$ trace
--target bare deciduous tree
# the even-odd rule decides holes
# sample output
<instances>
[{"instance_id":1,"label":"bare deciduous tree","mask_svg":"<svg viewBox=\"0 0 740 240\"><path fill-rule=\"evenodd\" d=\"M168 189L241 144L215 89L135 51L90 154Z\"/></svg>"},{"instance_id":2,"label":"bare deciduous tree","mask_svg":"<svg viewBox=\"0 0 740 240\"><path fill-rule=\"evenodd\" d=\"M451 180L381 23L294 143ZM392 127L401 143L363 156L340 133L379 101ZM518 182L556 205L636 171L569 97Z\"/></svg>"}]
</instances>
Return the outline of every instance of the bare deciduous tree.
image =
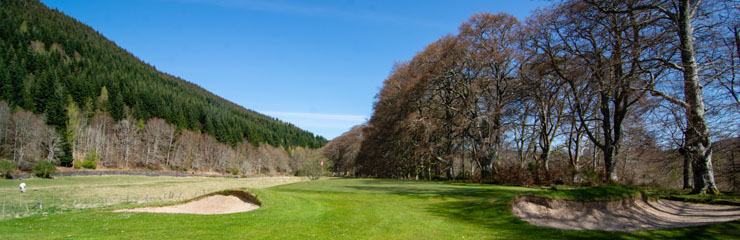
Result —
<instances>
[{"instance_id":1,"label":"bare deciduous tree","mask_svg":"<svg viewBox=\"0 0 740 240\"><path fill-rule=\"evenodd\" d=\"M19 168L29 169L34 160L40 157L39 155L41 134L46 128L43 122L36 116L32 113L24 110L15 111L12 116L14 149L13 158Z\"/></svg>"},{"instance_id":2,"label":"bare deciduous tree","mask_svg":"<svg viewBox=\"0 0 740 240\"><path fill-rule=\"evenodd\" d=\"M631 7L632 2L612 2L566 1L550 12L540 13L534 23L542 25L540 37L536 38L536 44L549 58L555 74L569 85L578 118L583 124L592 121L600 121L601 136L597 136L592 128L584 128L591 141L603 152L605 175L610 181L617 181L616 163L623 134L622 124L630 109L644 94L648 83L644 75L649 74L645 65L651 63L647 55L650 41L643 31L648 27L646 20L651 16L638 14L622 15L611 10ZM595 108L597 112L588 112Z\"/></svg>"},{"instance_id":3,"label":"bare deciduous tree","mask_svg":"<svg viewBox=\"0 0 740 240\"><path fill-rule=\"evenodd\" d=\"M116 136L119 143L122 149L122 156L124 163L124 168L129 168L129 160L131 151L134 146L138 132L136 125L133 119L127 119L129 118L120 120L114 127Z\"/></svg>"},{"instance_id":4,"label":"bare deciduous tree","mask_svg":"<svg viewBox=\"0 0 740 240\"><path fill-rule=\"evenodd\" d=\"M48 127L44 126L45 128L40 137L42 137L42 144L46 151L46 161L53 162L55 158L61 150L61 138L53 128Z\"/></svg>"}]
</instances>

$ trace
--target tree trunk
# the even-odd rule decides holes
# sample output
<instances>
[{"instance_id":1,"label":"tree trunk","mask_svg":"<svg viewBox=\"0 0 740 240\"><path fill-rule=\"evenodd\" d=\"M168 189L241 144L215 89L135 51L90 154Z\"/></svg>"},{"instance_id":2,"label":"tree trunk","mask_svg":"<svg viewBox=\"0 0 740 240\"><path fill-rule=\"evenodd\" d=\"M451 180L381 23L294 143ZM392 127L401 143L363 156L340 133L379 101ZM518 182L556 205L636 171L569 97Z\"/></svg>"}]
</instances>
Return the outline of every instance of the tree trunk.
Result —
<instances>
[{"instance_id":1,"label":"tree trunk","mask_svg":"<svg viewBox=\"0 0 740 240\"><path fill-rule=\"evenodd\" d=\"M602 117L601 127L603 138L603 144L597 144L602 151L604 158L604 177L607 182L617 182L618 178L616 170L616 163L619 150L618 144L621 136L621 120L624 115L619 115L621 112L618 106L616 106L613 114L614 120L612 124L612 116L611 109L609 105L609 97L603 92L600 97L600 102L601 104L600 109ZM596 143L596 138L592 140Z\"/></svg>"},{"instance_id":2,"label":"tree trunk","mask_svg":"<svg viewBox=\"0 0 740 240\"><path fill-rule=\"evenodd\" d=\"M689 155L685 152L685 148L681 150L681 154L683 158L683 189L691 189L692 187L692 182L691 178L692 174L691 173L692 169L691 164L691 159Z\"/></svg>"},{"instance_id":3,"label":"tree trunk","mask_svg":"<svg viewBox=\"0 0 740 240\"><path fill-rule=\"evenodd\" d=\"M15 162L17 167L19 168L20 166L19 161L17 157L18 147L18 137L19 131L17 125L16 125L14 129L14 138L13 145L14 143L13 152L13 162Z\"/></svg>"},{"instance_id":4,"label":"tree trunk","mask_svg":"<svg viewBox=\"0 0 740 240\"><path fill-rule=\"evenodd\" d=\"M738 175L738 171L737 167L738 165L735 160L735 153L736 152L732 151L730 153L730 161L732 164L732 172L731 176L732 188L733 191L737 191L738 180L737 179Z\"/></svg>"},{"instance_id":5,"label":"tree trunk","mask_svg":"<svg viewBox=\"0 0 740 240\"><path fill-rule=\"evenodd\" d=\"M597 159L598 153L598 149L594 141L591 142L594 142L592 152L592 159L591 170L595 172L596 171L597 171L598 160Z\"/></svg>"},{"instance_id":6,"label":"tree trunk","mask_svg":"<svg viewBox=\"0 0 740 240\"><path fill-rule=\"evenodd\" d=\"M603 150L605 175L608 181L612 181L614 182L618 181L618 178L616 170L616 165L618 153L618 149L617 145L613 144L608 144Z\"/></svg>"},{"instance_id":7,"label":"tree trunk","mask_svg":"<svg viewBox=\"0 0 740 240\"><path fill-rule=\"evenodd\" d=\"M172 145L174 141L174 130L170 132L170 139L167 150L167 154L165 164L167 166L171 165L170 164L170 154L172 147Z\"/></svg>"},{"instance_id":8,"label":"tree trunk","mask_svg":"<svg viewBox=\"0 0 740 240\"><path fill-rule=\"evenodd\" d=\"M680 41L680 47L684 81L684 94L687 107L686 111L687 127L685 134L687 153L693 163L693 175L694 184L692 193L697 194L702 194L707 193L718 194L713 174L711 141L705 116L705 108L702 93L702 87L699 81L697 64L695 58L695 52L693 40L693 27L691 23L692 14L689 0L681 0L678 5L679 9L677 14L678 26L678 33Z\"/></svg>"},{"instance_id":9,"label":"tree trunk","mask_svg":"<svg viewBox=\"0 0 740 240\"><path fill-rule=\"evenodd\" d=\"M571 180L573 184L576 184L578 181L577 177L579 172L579 164L583 148L581 144L581 136L582 132L581 130L583 125L576 123L574 119L571 123L567 145L568 149L569 161L572 168L571 174L572 172Z\"/></svg>"},{"instance_id":10,"label":"tree trunk","mask_svg":"<svg viewBox=\"0 0 740 240\"><path fill-rule=\"evenodd\" d=\"M124 156L125 168L128 169L128 165L129 151L129 146L127 145L126 144L124 152Z\"/></svg>"},{"instance_id":11,"label":"tree trunk","mask_svg":"<svg viewBox=\"0 0 740 240\"><path fill-rule=\"evenodd\" d=\"M492 180L494 175L495 170L494 165L499 156L500 147L501 143L501 118L499 114L495 114L492 120L493 125L493 129L492 134L493 141L489 147L491 152L488 158L488 162L485 167L488 172L489 176L489 180Z\"/></svg>"}]
</instances>

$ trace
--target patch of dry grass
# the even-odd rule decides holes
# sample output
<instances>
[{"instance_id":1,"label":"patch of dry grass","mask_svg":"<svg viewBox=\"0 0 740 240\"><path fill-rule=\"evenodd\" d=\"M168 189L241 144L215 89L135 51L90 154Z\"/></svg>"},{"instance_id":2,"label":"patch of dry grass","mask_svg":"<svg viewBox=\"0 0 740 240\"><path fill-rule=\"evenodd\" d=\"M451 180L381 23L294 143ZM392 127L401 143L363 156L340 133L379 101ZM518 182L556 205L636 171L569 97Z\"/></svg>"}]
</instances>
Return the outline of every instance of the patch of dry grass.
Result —
<instances>
[{"instance_id":1,"label":"patch of dry grass","mask_svg":"<svg viewBox=\"0 0 740 240\"><path fill-rule=\"evenodd\" d=\"M307 178L286 176L280 177L230 178L194 177L166 177L130 176L74 176L72 177L59 177L55 179L0 180L0 204L4 211L0 212L0 219L4 219L37 215L44 215L58 213L78 209L104 207L114 205L175 202L196 197L207 193L229 189L242 188L262 188L308 180ZM27 183L27 193L20 193L18 186L22 182Z\"/></svg>"}]
</instances>

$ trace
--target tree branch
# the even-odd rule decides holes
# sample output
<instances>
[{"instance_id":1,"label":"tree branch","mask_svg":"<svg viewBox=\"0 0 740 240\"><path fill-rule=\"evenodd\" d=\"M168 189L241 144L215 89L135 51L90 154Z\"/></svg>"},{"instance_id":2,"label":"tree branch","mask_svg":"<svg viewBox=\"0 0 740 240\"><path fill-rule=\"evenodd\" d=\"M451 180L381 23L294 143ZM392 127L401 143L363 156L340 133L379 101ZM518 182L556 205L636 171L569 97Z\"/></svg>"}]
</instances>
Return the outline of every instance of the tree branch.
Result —
<instances>
[{"instance_id":1,"label":"tree branch","mask_svg":"<svg viewBox=\"0 0 740 240\"><path fill-rule=\"evenodd\" d=\"M659 97L660 97L672 103L680 106L684 108L689 108L689 105L685 102L679 99L669 96L665 93L661 91L653 89L640 89L638 88L634 90L646 90L650 92L652 96Z\"/></svg>"}]
</instances>

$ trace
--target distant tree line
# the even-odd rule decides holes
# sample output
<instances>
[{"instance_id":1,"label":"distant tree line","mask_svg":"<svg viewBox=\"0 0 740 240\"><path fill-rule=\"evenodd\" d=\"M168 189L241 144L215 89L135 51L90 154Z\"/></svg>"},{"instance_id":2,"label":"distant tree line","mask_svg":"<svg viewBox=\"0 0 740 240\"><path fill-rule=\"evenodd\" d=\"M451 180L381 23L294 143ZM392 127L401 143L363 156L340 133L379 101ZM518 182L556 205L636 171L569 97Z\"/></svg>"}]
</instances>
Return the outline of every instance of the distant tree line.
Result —
<instances>
[{"instance_id":1,"label":"distant tree line","mask_svg":"<svg viewBox=\"0 0 740 240\"><path fill-rule=\"evenodd\" d=\"M160 118L152 118L147 121L126 118L116 122L107 113L98 113L88 117L88 113L80 110L71 103L68 107L70 123L68 129L67 140L72 150L75 168L111 168L178 171L187 172L216 172L246 175L308 174L305 170L320 166L318 162L324 159L319 150L301 147L274 147L265 143L255 146L247 141L243 141L234 146L219 142L210 135L177 128ZM58 157L63 154L62 147L63 135L58 134L54 127L45 124L39 116L31 112L19 109L13 112L5 101L0 101L0 158L6 159L16 168L28 172L36 165L43 162L59 163Z\"/></svg>"},{"instance_id":2,"label":"distant tree line","mask_svg":"<svg viewBox=\"0 0 740 240\"><path fill-rule=\"evenodd\" d=\"M359 153L364 137L363 133L365 130L365 125L359 125L354 127L347 132L329 142L328 144L321 148L321 151L326 158L331 162L333 166L331 170L332 173L342 176L355 176L357 171L357 165L355 161Z\"/></svg>"},{"instance_id":3,"label":"distant tree line","mask_svg":"<svg viewBox=\"0 0 740 240\"><path fill-rule=\"evenodd\" d=\"M143 141L149 144L142 164L147 165L155 158L168 166L168 160L179 161L178 156L161 157L157 154L177 154L171 150L165 151L155 146L163 143L174 144L176 137L193 136L199 141L214 141L235 152L241 145L255 148L288 149L299 147L319 148L328 141L291 125L246 109L219 97L187 81L159 72L108 40L91 28L55 10L51 10L37 1L1 0L0 5L0 99L5 101L9 110L7 117L31 113L44 124L53 127L60 140L52 144L61 151L51 156L63 165L71 166L73 160L86 153L90 142L80 149L80 138L91 123L100 124L95 141L107 142L125 125L130 125L131 131L153 137L153 143L143 135L136 135L137 140L126 140L121 143L133 146ZM142 129L154 120L158 126L167 126L169 136ZM18 150L13 140L14 147L0 154L2 158ZM208 167L220 168L209 162Z\"/></svg>"},{"instance_id":4,"label":"distant tree line","mask_svg":"<svg viewBox=\"0 0 740 240\"><path fill-rule=\"evenodd\" d=\"M738 175L736 160L740 112L738 73L740 50L740 6L734 1L643 0L613 1L567 0L535 12L523 22L508 14L477 14L461 25L458 34L445 36L428 46L409 61L397 64L376 97L373 115L367 125L329 143L323 150L344 171L363 176L422 179L472 179L523 184L562 182L570 183L619 182L637 184L667 184L661 180L670 179L674 182L683 175L685 186L697 193L717 193L715 173L720 173L726 189L735 189ZM714 153L713 141L723 140L721 156Z\"/></svg>"}]
</instances>

